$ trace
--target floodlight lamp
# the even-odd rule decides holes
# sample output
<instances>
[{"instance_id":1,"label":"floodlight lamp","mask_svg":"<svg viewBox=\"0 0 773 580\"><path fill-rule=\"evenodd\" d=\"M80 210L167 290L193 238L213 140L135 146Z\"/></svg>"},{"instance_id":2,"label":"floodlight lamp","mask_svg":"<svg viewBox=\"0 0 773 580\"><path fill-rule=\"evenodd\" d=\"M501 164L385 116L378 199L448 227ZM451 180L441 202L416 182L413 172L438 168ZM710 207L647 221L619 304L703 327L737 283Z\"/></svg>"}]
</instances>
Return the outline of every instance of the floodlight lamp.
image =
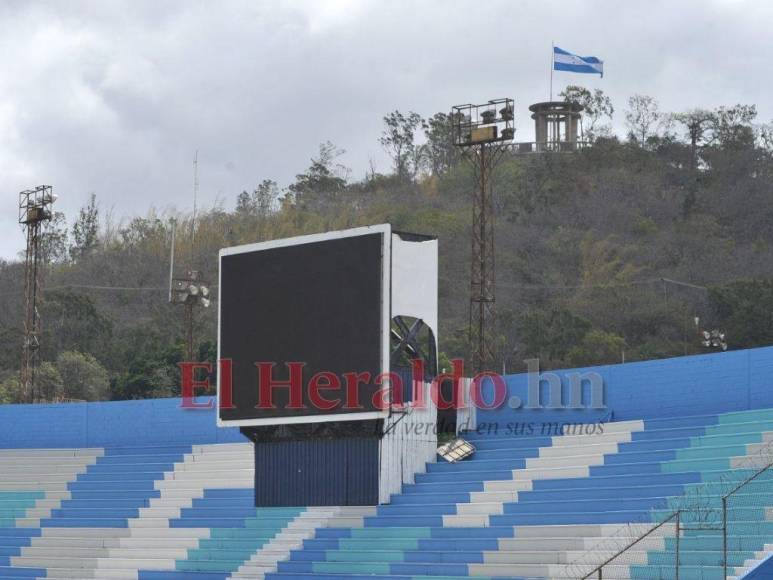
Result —
<instances>
[{"instance_id":1,"label":"floodlight lamp","mask_svg":"<svg viewBox=\"0 0 773 580\"><path fill-rule=\"evenodd\" d=\"M193 284L190 284L187 289L188 294L191 296L197 296L199 293L199 287Z\"/></svg>"},{"instance_id":2,"label":"floodlight lamp","mask_svg":"<svg viewBox=\"0 0 773 580\"><path fill-rule=\"evenodd\" d=\"M481 113L482 121L484 124L493 123L495 120L496 115L495 111L491 110L486 110Z\"/></svg>"},{"instance_id":3,"label":"floodlight lamp","mask_svg":"<svg viewBox=\"0 0 773 580\"><path fill-rule=\"evenodd\" d=\"M704 339L710 339L711 335L712 334L708 331L705 331L704 329L703 334Z\"/></svg>"},{"instance_id":4,"label":"floodlight lamp","mask_svg":"<svg viewBox=\"0 0 773 580\"><path fill-rule=\"evenodd\" d=\"M472 444L461 438L459 438L438 448L436 453L449 462L456 462L471 456L476 450Z\"/></svg>"},{"instance_id":5,"label":"floodlight lamp","mask_svg":"<svg viewBox=\"0 0 773 580\"><path fill-rule=\"evenodd\" d=\"M201 305L205 308L208 308L210 305L210 300L206 298L202 297L200 300Z\"/></svg>"},{"instance_id":6,"label":"floodlight lamp","mask_svg":"<svg viewBox=\"0 0 773 580\"><path fill-rule=\"evenodd\" d=\"M210 293L209 288L206 286L202 285L201 287L200 285L200 292L202 297L206 298Z\"/></svg>"}]
</instances>

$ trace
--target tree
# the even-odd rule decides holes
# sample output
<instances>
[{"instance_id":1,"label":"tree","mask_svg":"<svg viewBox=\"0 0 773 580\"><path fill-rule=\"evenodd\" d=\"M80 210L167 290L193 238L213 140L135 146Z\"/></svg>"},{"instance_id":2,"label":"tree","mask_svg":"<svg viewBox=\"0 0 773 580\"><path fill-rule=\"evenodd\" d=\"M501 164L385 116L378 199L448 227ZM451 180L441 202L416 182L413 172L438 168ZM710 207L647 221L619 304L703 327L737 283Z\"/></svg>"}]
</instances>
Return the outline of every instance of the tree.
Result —
<instances>
[{"instance_id":1,"label":"tree","mask_svg":"<svg viewBox=\"0 0 773 580\"><path fill-rule=\"evenodd\" d=\"M711 129L716 123L716 116L714 112L703 109L695 109L674 115L675 121L684 125L690 145L691 157L691 170L697 167L699 151L700 148L710 142L711 136Z\"/></svg>"},{"instance_id":2,"label":"tree","mask_svg":"<svg viewBox=\"0 0 773 580\"><path fill-rule=\"evenodd\" d=\"M637 143L642 147L646 147L648 141L654 134L653 130L661 119L661 115L657 101L653 97L642 95L634 95L628 99L628 109L625 114L626 124L629 131L629 136L630 140Z\"/></svg>"},{"instance_id":3,"label":"tree","mask_svg":"<svg viewBox=\"0 0 773 580\"><path fill-rule=\"evenodd\" d=\"M247 215L258 218L263 219L267 218L276 208L277 201L279 197L279 188L275 181L269 179L265 179L251 192L243 191L237 198L236 210L239 215Z\"/></svg>"},{"instance_id":4,"label":"tree","mask_svg":"<svg viewBox=\"0 0 773 580\"><path fill-rule=\"evenodd\" d=\"M276 182L270 179L263 179L252 192L242 191L236 199L236 212L238 217L256 221L259 229L262 229L266 221L277 209L277 203L279 200L279 187Z\"/></svg>"},{"instance_id":5,"label":"tree","mask_svg":"<svg viewBox=\"0 0 773 580\"><path fill-rule=\"evenodd\" d=\"M73 243L70 248L70 255L71 259L76 260L90 252L97 245L99 230L99 213L96 201L96 196L92 193L88 204L80 209L78 218L73 226Z\"/></svg>"},{"instance_id":6,"label":"tree","mask_svg":"<svg viewBox=\"0 0 773 580\"><path fill-rule=\"evenodd\" d=\"M404 114L396 110L383 117L385 128L379 140L380 143L391 157L396 175L401 181L414 179L420 163L420 151L415 144L415 132L422 124L422 118L415 111Z\"/></svg>"},{"instance_id":7,"label":"tree","mask_svg":"<svg viewBox=\"0 0 773 580\"><path fill-rule=\"evenodd\" d=\"M63 395L63 381L56 366L50 362L46 361L41 363L36 369L35 378L35 387L36 395L47 401L56 401Z\"/></svg>"},{"instance_id":8,"label":"tree","mask_svg":"<svg viewBox=\"0 0 773 580\"><path fill-rule=\"evenodd\" d=\"M61 212L54 212L50 221L45 226L41 238L41 249L44 262L59 263L66 261L68 252L67 246L68 236L65 214Z\"/></svg>"},{"instance_id":9,"label":"tree","mask_svg":"<svg viewBox=\"0 0 773 580\"><path fill-rule=\"evenodd\" d=\"M296 181L287 188L293 194L296 205L305 209L318 210L323 209L336 202L346 187L349 169L335 161L346 152L329 141L327 141L319 145L319 156L311 159L311 164L305 173L296 175Z\"/></svg>"},{"instance_id":10,"label":"tree","mask_svg":"<svg viewBox=\"0 0 773 580\"><path fill-rule=\"evenodd\" d=\"M270 217L277 209L280 192L277 183L272 180L265 179L251 192L244 191L237 196L236 213L236 218L247 225L247 230L255 231L255 239L262 240L267 239L267 224Z\"/></svg>"},{"instance_id":11,"label":"tree","mask_svg":"<svg viewBox=\"0 0 773 580\"><path fill-rule=\"evenodd\" d=\"M56 368L61 378L63 396L67 398L92 401L109 399L110 385L108 372L92 355L73 351L63 351L56 358Z\"/></svg>"},{"instance_id":12,"label":"tree","mask_svg":"<svg viewBox=\"0 0 773 580\"><path fill-rule=\"evenodd\" d=\"M623 337L616 334L595 329L588 332L583 338L578 345L574 347L569 351L568 356L569 363L573 366L579 367L603 364L617 363L621 361L624 350L625 351L626 343Z\"/></svg>"},{"instance_id":13,"label":"tree","mask_svg":"<svg viewBox=\"0 0 773 580\"><path fill-rule=\"evenodd\" d=\"M581 317L577 316L566 310L551 306L548 310L535 309L520 316L516 326L519 337L522 344L520 351L526 358L539 358L544 369L553 366L564 360L572 347L581 341L591 328L591 322Z\"/></svg>"},{"instance_id":14,"label":"tree","mask_svg":"<svg viewBox=\"0 0 773 580\"><path fill-rule=\"evenodd\" d=\"M448 114L440 112L427 119L422 125L427 140L423 148L424 153L421 157L427 162L431 175L440 175L445 173L457 164L459 160L458 148L453 144L451 120Z\"/></svg>"},{"instance_id":15,"label":"tree","mask_svg":"<svg viewBox=\"0 0 773 580\"><path fill-rule=\"evenodd\" d=\"M760 148L769 154L773 153L773 123L767 123L760 126L759 133Z\"/></svg>"},{"instance_id":16,"label":"tree","mask_svg":"<svg viewBox=\"0 0 773 580\"><path fill-rule=\"evenodd\" d=\"M43 342L44 356L48 358L55 358L58 352L72 350L88 353L96 353L104 350L104 345L111 335L113 327L111 321L100 312L92 299L86 295L62 289L48 291L43 308L43 316L46 323L44 327L45 334Z\"/></svg>"},{"instance_id":17,"label":"tree","mask_svg":"<svg viewBox=\"0 0 773 580\"><path fill-rule=\"evenodd\" d=\"M714 112L715 120L714 127L715 137L721 147L749 149L754 147L755 138L752 124L757 115L756 105L747 105L737 104L731 107L721 106Z\"/></svg>"},{"instance_id":18,"label":"tree","mask_svg":"<svg viewBox=\"0 0 773 580\"><path fill-rule=\"evenodd\" d=\"M10 404L20 402L20 389L19 376L18 372L7 372L0 376L0 404Z\"/></svg>"},{"instance_id":19,"label":"tree","mask_svg":"<svg viewBox=\"0 0 773 580\"><path fill-rule=\"evenodd\" d=\"M129 360L127 365L114 379L114 384L111 395L113 399L123 400L130 399L140 399L175 396L179 394L180 381L178 363L184 360L184 347L182 342L164 347L158 346L151 348L135 349L129 353Z\"/></svg>"},{"instance_id":20,"label":"tree","mask_svg":"<svg viewBox=\"0 0 773 580\"><path fill-rule=\"evenodd\" d=\"M714 318L713 326L726 333L727 341L731 348L749 348L773 344L773 280L767 279L736 280L727 284L709 287L709 302Z\"/></svg>"},{"instance_id":21,"label":"tree","mask_svg":"<svg viewBox=\"0 0 773 580\"><path fill-rule=\"evenodd\" d=\"M600 121L607 117L611 122L614 112L614 108L611 100L601 89L596 89L592 92L587 88L575 85L569 85L559 94L565 101L579 104L583 107L582 120L586 121L582 128L584 136L590 141L594 141L598 135L608 135L611 131L610 125L600 125Z\"/></svg>"},{"instance_id":22,"label":"tree","mask_svg":"<svg viewBox=\"0 0 773 580\"><path fill-rule=\"evenodd\" d=\"M18 367L21 351L21 347L23 340L23 335L20 327L10 327L0 324L0 369L8 369Z\"/></svg>"}]
</instances>

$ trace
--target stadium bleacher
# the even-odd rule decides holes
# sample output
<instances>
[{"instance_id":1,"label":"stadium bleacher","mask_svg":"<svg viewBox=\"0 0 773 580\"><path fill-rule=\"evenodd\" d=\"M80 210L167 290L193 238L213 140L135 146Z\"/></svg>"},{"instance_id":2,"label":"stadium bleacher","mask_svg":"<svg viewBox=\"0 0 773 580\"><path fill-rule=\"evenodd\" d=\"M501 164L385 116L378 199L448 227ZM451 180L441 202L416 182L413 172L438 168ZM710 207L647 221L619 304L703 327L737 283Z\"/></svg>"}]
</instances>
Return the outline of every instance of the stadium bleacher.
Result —
<instances>
[{"instance_id":1,"label":"stadium bleacher","mask_svg":"<svg viewBox=\"0 0 773 580\"><path fill-rule=\"evenodd\" d=\"M332 578L407 578L502 577L576 578L640 535L702 488L701 498L719 496L730 481L741 481L770 457L773 446L773 409L693 417L608 423L598 434L524 437L468 434L478 449L474 458L457 464L434 463L389 504L375 508L255 508L252 504L253 465L249 443L185 446L54 450L2 450L0 480L3 527L0 531L1 577L180 579L230 577L325 580ZM773 481L766 478L743 492L747 499L732 514L730 562L739 570L762 556L773 535ZM636 563L610 567L604 578L669 577L673 558L673 530L668 527L634 549ZM721 531L685 531L682 540L682 578L721 578Z\"/></svg>"},{"instance_id":2,"label":"stadium bleacher","mask_svg":"<svg viewBox=\"0 0 773 580\"><path fill-rule=\"evenodd\" d=\"M589 434L555 435L471 432L464 435L478 448L474 456L460 463L432 463L386 505L375 507L315 507L257 508L253 506L254 460L251 444L239 441L238 433L209 444L192 434L194 427L164 426L167 439L138 431L134 445L126 438L108 439L102 432L67 441L65 449L51 444L28 449L17 428L0 439L0 578L78 578L158 580L248 578L279 580L382 580L484 578L580 578L674 512L681 508L680 578L700 580L722 578L722 531L716 524L720 496L773 460L773 409L761 408L720 413L678 414L657 418L629 419L601 424ZM728 508L729 577L765 578L754 567L771 555L773 534L773 475L755 480L737 493ZM669 521L603 569L603 578L674 578L675 526ZM17 427L24 427L26 408L2 410L20 417ZM175 413L207 422L212 415Z\"/></svg>"},{"instance_id":3,"label":"stadium bleacher","mask_svg":"<svg viewBox=\"0 0 773 580\"><path fill-rule=\"evenodd\" d=\"M3 527L0 531L0 577L97 578L199 578L254 577L272 566L319 526L336 516L347 523L346 516L373 512L373 508L254 508L252 494L254 475L252 450L249 442L210 445L92 449L0 450L0 479Z\"/></svg>"},{"instance_id":4,"label":"stadium bleacher","mask_svg":"<svg viewBox=\"0 0 773 580\"><path fill-rule=\"evenodd\" d=\"M685 523L713 512L713 504L691 505L692 492L699 489L701 503L722 493L730 483L743 480L773 456L773 409L674 419L609 423L602 435L518 438L503 436L469 436L479 449L474 458L460 464L434 464L389 505L379 507L377 516L366 517L362 528L321 530L268 578L302 578L364 577L375 572L386 578L437 576L579 578L678 508L697 508L684 514ZM732 567L742 568L773 538L773 478L764 479L743 492L750 501L732 509L730 538ZM664 536L674 533L667 528L640 544L628 556L639 563L605 569L604 578L672 578L674 544ZM681 578L721 578L721 530L684 531Z\"/></svg>"}]
</instances>

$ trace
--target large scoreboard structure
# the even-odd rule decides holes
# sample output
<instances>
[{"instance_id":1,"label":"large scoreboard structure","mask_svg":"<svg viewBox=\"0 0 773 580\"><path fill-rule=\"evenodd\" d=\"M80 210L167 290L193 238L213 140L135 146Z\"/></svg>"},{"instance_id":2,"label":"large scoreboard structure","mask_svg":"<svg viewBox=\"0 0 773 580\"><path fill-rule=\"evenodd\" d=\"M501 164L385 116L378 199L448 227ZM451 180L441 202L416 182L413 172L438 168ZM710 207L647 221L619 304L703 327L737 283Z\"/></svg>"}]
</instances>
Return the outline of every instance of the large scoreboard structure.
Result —
<instances>
[{"instance_id":1,"label":"large scoreboard structure","mask_svg":"<svg viewBox=\"0 0 773 580\"><path fill-rule=\"evenodd\" d=\"M415 421L434 422L435 409L413 409L414 389L424 387L437 372L437 240L432 237L393 231L388 224L290 238L221 249L219 279L218 353L220 361L230 361L229 385L218 379L218 426L237 427L256 445L256 505L363 505L377 503L403 483L405 472L412 474L434 455L436 439L424 433L421 441L408 441L405 426ZM425 372L420 385L412 384L410 364L420 358ZM388 472L398 460L399 482ZM403 390L391 384L394 377L403 378ZM409 453L418 457L395 457ZM413 466L406 470L405 460Z\"/></svg>"}]
</instances>

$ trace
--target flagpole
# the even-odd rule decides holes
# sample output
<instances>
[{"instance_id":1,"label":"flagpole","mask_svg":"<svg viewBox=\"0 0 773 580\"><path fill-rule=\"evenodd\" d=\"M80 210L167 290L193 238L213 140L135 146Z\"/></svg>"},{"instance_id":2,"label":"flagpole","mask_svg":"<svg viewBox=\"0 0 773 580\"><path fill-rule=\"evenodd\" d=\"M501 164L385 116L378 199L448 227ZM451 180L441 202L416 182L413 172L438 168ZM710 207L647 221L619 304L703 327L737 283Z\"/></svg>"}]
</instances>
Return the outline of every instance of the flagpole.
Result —
<instances>
[{"instance_id":1,"label":"flagpole","mask_svg":"<svg viewBox=\"0 0 773 580\"><path fill-rule=\"evenodd\" d=\"M554 59L554 43L552 40L551 45L551 54L550 77L550 99L551 103L553 99L553 81Z\"/></svg>"}]
</instances>

